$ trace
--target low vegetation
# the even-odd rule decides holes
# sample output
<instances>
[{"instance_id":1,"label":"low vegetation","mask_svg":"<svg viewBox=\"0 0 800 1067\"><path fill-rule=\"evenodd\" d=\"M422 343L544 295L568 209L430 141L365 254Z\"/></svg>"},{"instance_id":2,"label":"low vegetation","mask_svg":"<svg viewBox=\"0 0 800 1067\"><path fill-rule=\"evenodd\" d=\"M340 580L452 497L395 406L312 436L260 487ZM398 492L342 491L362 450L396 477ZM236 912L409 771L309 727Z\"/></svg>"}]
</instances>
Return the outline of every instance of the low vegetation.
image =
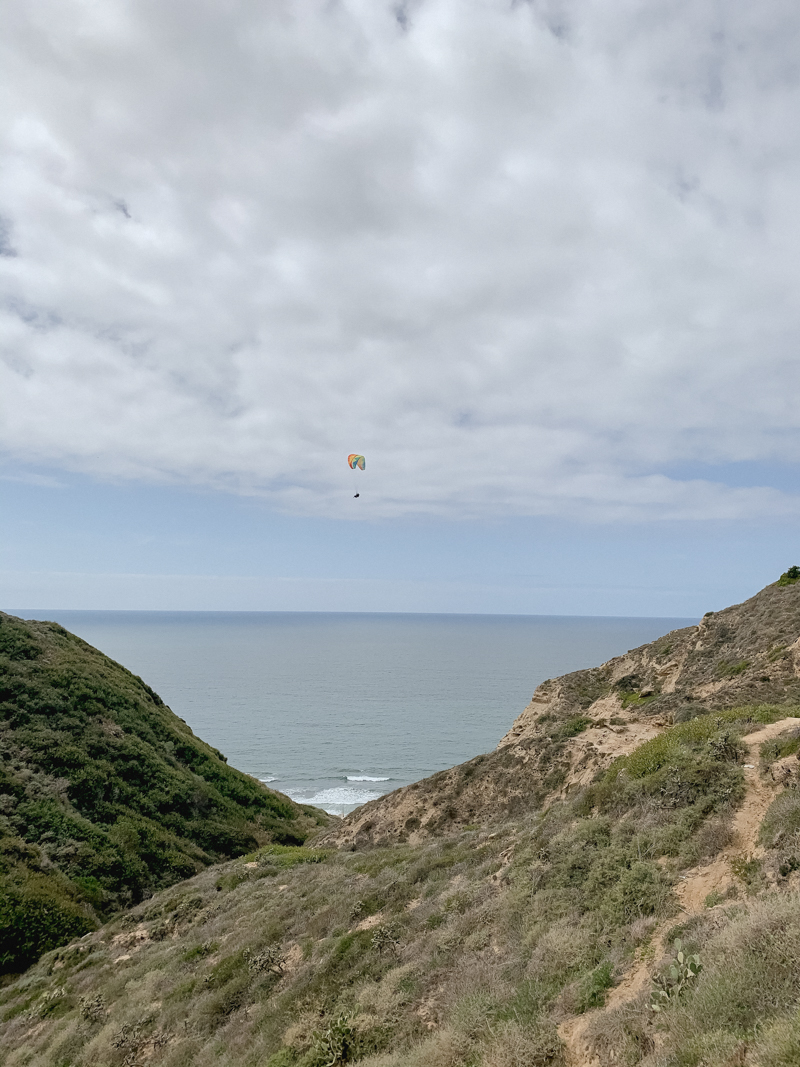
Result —
<instances>
[{"instance_id":1,"label":"low vegetation","mask_svg":"<svg viewBox=\"0 0 800 1067\"><path fill-rule=\"evenodd\" d=\"M800 1032L795 1010L800 991L800 915L793 874L777 873L789 850L799 855L800 807L778 797L764 824L765 859L758 862L760 879L775 871L774 892L767 898L751 896L747 884L683 926L674 889L686 869L717 856L730 842L729 820L744 791L742 736L792 711L763 706L695 717L670 729L614 764L593 783L532 817L481 824L415 845L407 842L361 852L272 844L164 890L76 942L51 952L0 993L0 1060L9 1067L77 1067L86 1063L117 1067L145 1061L163 1067L329 1067L354 1061L369 1067L556 1067L566 1062L557 1024L575 1013L589 1013L597 1048L615 1049L615 1063L686 1067L723 1067L744 1043L764 1051L758 1065L790 1063ZM684 967L674 980L668 965L659 983L622 1011L600 1011L619 980L665 922L682 942L670 965Z\"/></svg>"},{"instance_id":2,"label":"low vegetation","mask_svg":"<svg viewBox=\"0 0 800 1067\"><path fill-rule=\"evenodd\" d=\"M0 618L0 937L6 969L38 959L23 974L0 981L0 1061L4 1067L338 1067L575 1067L786 1067L800 1063L800 721L800 684L795 647L800 629L800 569L794 567L756 597L598 667L546 682L499 749L366 806L332 831L315 833L326 817L298 807L228 767L140 681L55 625Z\"/></svg>"},{"instance_id":3,"label":"low vegetation","mask_svg":"<svg viewBox=\"0 0 800 1067\"><path fill-rule=\"evenodd\" d=\"M800 567L796 566L792 566L780 576L777 584L780 586L785 586L793 584L800 580Z\"/></svg>"},{"instance_id":4,"label":"low vegetation","mask_svg":"<svg viewBox=\"0 0 800 1067\"><path fill-rule=\"evenodd\" d=\"M326 819L324 813L302 808L227 765L222 755L201 740L138 678L56 624L26 622L0 613L0 972L20 972L47 950L95 928L108 916L208 866L271 842L299 844Z\"/></svg>"}]
</instances>

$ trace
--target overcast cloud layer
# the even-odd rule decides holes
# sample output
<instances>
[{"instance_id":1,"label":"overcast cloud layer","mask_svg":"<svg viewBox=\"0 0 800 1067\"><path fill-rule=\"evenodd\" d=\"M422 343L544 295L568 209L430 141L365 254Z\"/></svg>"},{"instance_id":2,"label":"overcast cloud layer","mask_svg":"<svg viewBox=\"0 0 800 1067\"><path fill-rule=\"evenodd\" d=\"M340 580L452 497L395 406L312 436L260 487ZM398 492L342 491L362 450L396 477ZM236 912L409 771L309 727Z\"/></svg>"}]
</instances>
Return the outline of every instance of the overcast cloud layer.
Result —
<instances>
[{"instance_id":1,"label":"overcast cloud layer","mask_svg":"<svg viewBox=\"0 0 800 1067\"><path fill-rule=\"evenodd\" d=\"M556 514L586 518L712 518L799 513L798 499L771 488L735 488L668 475L685 462L800 461L798 249L800 233L800 7L792 0L542 0L426 0L400 5L379 0L6 0L0 17L1 127L0 448L12 459L116 477L185 482L267 494L289 512L353 515L350 487L359 479L365 514ZM352 450L368 456L365 475L345 468Z\"/></svg>"}]
</instances>

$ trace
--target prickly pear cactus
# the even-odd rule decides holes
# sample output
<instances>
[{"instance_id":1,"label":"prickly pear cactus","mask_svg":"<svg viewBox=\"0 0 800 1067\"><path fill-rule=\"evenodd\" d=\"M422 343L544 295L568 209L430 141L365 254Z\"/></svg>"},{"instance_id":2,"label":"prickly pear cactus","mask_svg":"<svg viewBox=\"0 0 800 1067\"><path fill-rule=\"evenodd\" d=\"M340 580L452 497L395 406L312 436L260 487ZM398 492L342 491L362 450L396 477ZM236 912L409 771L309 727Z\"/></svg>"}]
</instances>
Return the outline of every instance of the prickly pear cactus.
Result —
<instances>
[{"instance_id":1,"label":"prickly pear cactus","mask_svg":"<svg viewBox=\"0 0 800 1067\"><path fill-rule=\"evenodd\" d=\"M653 981L656 987L651 996L650 1008L655 1012L660 1012L672 1001L678 998L697 977L702 970L699 955L695 954L689 955L684 953L681 939L676 939L674 943L674 957L667 971L654 977Z\"/></svg>"}]
</instances>

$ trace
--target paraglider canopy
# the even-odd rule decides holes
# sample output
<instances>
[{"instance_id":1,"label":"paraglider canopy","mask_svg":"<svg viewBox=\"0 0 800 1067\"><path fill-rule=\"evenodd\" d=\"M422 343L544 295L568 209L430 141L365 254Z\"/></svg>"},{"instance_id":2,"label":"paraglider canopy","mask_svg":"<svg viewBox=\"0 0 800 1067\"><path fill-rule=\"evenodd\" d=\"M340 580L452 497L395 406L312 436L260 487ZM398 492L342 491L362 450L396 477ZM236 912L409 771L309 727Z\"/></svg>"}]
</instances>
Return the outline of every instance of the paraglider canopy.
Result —
<instances>
[{"instance_id":1,"label":"paraglider canopy","mask_svg":"<svg viewBox=\"0 0 800 1067\"><path fill-rule=\"evenodd\" d=\"M351 469L356 469L365 470L365 458L363 455L353 454L348 455L348 463Z\"/></svg>"}]
</instances>

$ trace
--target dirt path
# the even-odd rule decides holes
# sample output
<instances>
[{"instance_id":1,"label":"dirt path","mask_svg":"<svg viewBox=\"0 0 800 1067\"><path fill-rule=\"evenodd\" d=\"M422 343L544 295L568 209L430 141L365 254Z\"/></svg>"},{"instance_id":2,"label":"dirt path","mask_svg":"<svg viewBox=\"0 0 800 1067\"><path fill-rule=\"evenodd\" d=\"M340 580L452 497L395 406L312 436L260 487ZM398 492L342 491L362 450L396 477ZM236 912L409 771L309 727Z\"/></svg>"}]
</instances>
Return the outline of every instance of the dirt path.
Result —
<instances>
[{"instance_id":1,"label":"dirt path","mask_svg":"<svg viewBox=\"0 0 800 1067\"><path fill-rule=\"evenodd\" d=\"M704 911L706 897L713 891L723 893L733 881L729 860L735 855L758 856L764 851L757 846L758 831L764 816L778 789L775 783L763 780L758 771L760 744L799 724L797 718L787 718L764 727L744 737L749 753L744 769L747 790L743 802L732 820L733 838L728 851L710 863L688 871L675 888L684 913L687 917ZM664 955L666 933L676 923L674 916L656 928L645 953L636 959L633 966L609 995L604 1008L568 1019L559 1026L559 1033L566 1046L568 1067L606 1067L593 1051L586 1037L586 1031L598 1013L615 1009L633 1000L645 989L649 987L652 973Z\"/></svg>"}]
</instances>

